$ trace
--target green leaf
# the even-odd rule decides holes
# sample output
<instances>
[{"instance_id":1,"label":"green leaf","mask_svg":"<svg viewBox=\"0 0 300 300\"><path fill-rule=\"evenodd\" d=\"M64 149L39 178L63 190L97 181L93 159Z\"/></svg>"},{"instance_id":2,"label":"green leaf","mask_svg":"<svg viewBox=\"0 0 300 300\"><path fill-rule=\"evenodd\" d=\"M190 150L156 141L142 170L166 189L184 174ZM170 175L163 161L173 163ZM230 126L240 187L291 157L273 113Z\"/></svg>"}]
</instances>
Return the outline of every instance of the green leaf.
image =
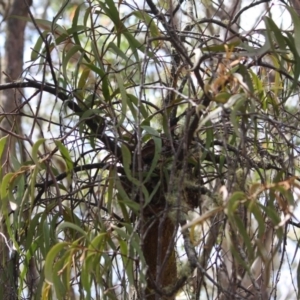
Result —
<instances>
[{"instance_id":1,"label":"green leaf","mask_svg":"<svg viewBox=\"0 0 300 300\"><path fill-rule=\"evenodd\" d=\"M90 266L94 265L94 260L89 259L91 260L86 259L83 266L82 271L80 275L81 282L82 286L86 292L86 299L92 299L91 296L91 287L92 283L91 276L91 271L92 267Z\"/></svg>"},{"instance_id":2,"label":"green leaf","mask_svg":"<svg viewBox=\"0 0 300 300\"><path fill-rule=\"evenodd\" d=\"M234 49L236 47L240 45L241 41L237 41L235 42L226 44L218 45L212 45L205 47L204 47L200 49L204 52L210 52L208 53L214 52L218 53L219 52L225 52L229 50L230 52L230 49Z\"/></svg>"},{"instance_id":3,"label":"green leaf","mask_svg":"<svg viewBox=\"0 0 300 300\"><path fill-rule=\"evenodd\" d=\"M67 285L62 281L63 277L61 273L63 269L63 272L66 272L65 257L64 257L60 259L59 259L54 263L53 268L53 287L54 287L57 298L58 299L65 299L65 296L68 289ZM67 256L69 251L64 253L66 253Z\"/></svg>"},{"instance_id":4,"label":"green leaf","mask_svg":"<svg viewBox=\"0 0 300 300\"><path fill-rule=\"evenodd\" d=\"M132 64L135 62L131 60L120 48L115 45L115 43L111 42L108 44L108 46L107 50L111 49L111 53L112 52L118 56L122 58L127 62L125 63Z\"/></svg>"},{"instance_id":5,"label":"green leaf","mask_svg":"<svg viewBox=\"0 0 300 300\"><path fill-rule=\"evenodd\" d=\"M97 250L97 252L99 252L103 251L105 245L106 237L107 239L107 234L108 233L104 232L99 234L90 242L88 249L91 250Z\"/></svg>"},{"instance_id":6,"label":"green leaf","mask_svg":"<svg viewBox=\"0 0 300 300\"><path fill-rule=\"evenodd\" d=\"M254 90L256 95L258 95L258 96L263 94L264 92L263 84L260 78L250 69L249 71L251 76L253 87Z\"/></svg>"},{"instance_id":7,"label":"green leaf","mask_svg":"<svg viewBox=\"0 0 300 300\"><path fill-rule=\"evenodd\" d=\"M39 147L47 140L45 138L41 138L43 139L39 139L36 143L35 142L32 148L32 158L35 164L38 166L40 165L39 160L39 156L38 152L39 150L38 151Z\"/></svg>"},{"instance_id":8,"label":"green leaf","mask_svg":"<svg viewBox=\"0 0 300 300\"><path fill-rule=\"evenodd\" d=\"M99 75L102 81L102 89L103 95L105 99L105 100L109 102L111 99L109 89L109 85L107 77L107 74L101 69L96 66L92 63L84 63L82 64L86 66L95 72Z\"/></svg>"},{"instance_id":9,"label":"green leaf","mask_svg":"<svg viewBox=\"0 0 300 300\"><path fill-rule=\"evenodd\" d=\"M288 89L287 88L287 93L286 97L288 97L291 95L295 88L298 88L298 79L300 75L300 57L298 53L298 49L296 49L296 47L293 35L291 33L287 32L286 34L287 36L286 41L287 39L287 43L294 56L294 63L292 63L293 69L293 78L292 82L293 82L292 86Z\"/></svg>"},{"instance_id":10,"label":"green leaf","mask_svg":"<svg viewBox=\"0 0 300 300\"><path fill-rule=\"evenodd\" d=\"M244 48L247 52L241 52L241 55L246 56L252 57L253 56L261 56L265 54L270 50L272 49L272 44L270 40L269 35L265 32L261 32L262 36L264 36L265 40L265 41L264 45L260 48L256 48L248 45L249 44L243 43L242 42L240 46Z\"/></svg>"},{"instance_id":11,"label":"green leaf","mask_svg":"<svg viewBox=\"0 0 300 300\"><path fill-rule=\"evenodd\" d=\"M244 95L242 94L238 94L231 97L231 98L236 96L235 103L235 104L236 105L232 106L232 110L230 115L230 119L234 129L235 133L239 136L240 136L239 125L239 117L236 115L239 113L240 109L245 107L245 104L246 100Z\"/></svg>"},{"instance_id":12,"label":"green leaf","mask_svg":"<svg viewBox=\"0 0 300 300\"><path fill-rule=\"evenodd\" d=\"M104 66L103 64L102 57L100 55L97 43L96 44L94 40L92 40L90 45L91 47L92 52L94 56L95 61L92 63L99 66L104 70Z\"/></svg>"},{"instance_id":13,"label":"green leaf","mask_svg":"<svg viewBox=\"0 0 300 300\"><path fill-rule=\"evenodd\" d=\"M149 179L150 178L152 173L156 167L159 159L161 155L162 149L162 141L158 132L153 128L149 126L141 126L141 128L150 134L154 142L155 148L154 154L149 171L147 171L147 175L145 179L144 178L144 183L146 183Z\"/></svg>"},{"instance_id":14,"label":"green leaf","mask_svg":"<svg viewBox=\"0 0 300 300\"><path fill-rule=\"evenodd\" d=\"M118 204L121 205L125 204L124 205L124 206L129 208L135 212L137 212L139 210L140 206L140 204L136 202L131 200L132 199L129 199L125 200L118 200Z\"/></svg>"},{"instance_id":15,"label":"green leaf","mask_svg":"<svg viewBox=\"0 0 300 300\"><path fill-rule=\"evenodd\" d=\"M129 280L130 284L134 284L133 260L130 257L131 247L129 243L130 240L131 242L131 237L124 231L123 230L116 227L115 226L115 231L118 235L118 239L120 248L120 251L123 262L124 267ZM127 247L129 246L130 248Z\"/></svg>"},{"instance_id":16,"label":"green leaf","mask_svg":"<svg viewBox=\"0 0 300 300\"><path fill-rule=\"evenodd\" d=\"M138 101L139 101L137 97L135 95L131 94L127 94L127 98L129 99L128 103L132 102L136 107L137 109L138 107ZM143 118L145 118L145 119L149 117L149 114L146 109L143 103L140 103L139 110ZM147 125L149 124L145 124L143 125Z\"/></svg>"},{"instance_id":17,"label":"green leaf","mask_svg":"<svg viewBox=\"0 0 300 300\"><path fill-rule=\"evenodd\" d=\"M119 17L119 12L115 5L114 1L112 0L105 0L105 2L99 2L99 3L108 15L112 21L113 21L115 25L117 30L121 29L123 24L121 21ZM104 5L104 4L108 6L106 8ZM103 5L103 6L101 5L102 3Z\"/></svg>"},{"instance_id":18,"label":"green leaf","mask_svg":"<svg viewBox=\"0 0 300 300\"><path fill-rule=\"evenodd\" d=\"M145 48L144 44L140 43L129 31L124 24L120 18L119 15L118 11L113 1L111 0L106 0L105 3L101 2L98 3L101 7L109 17L114 23L116 32L117 40L117 46L120 47L121 35L122 35L126 38L135 57L137 63L139 61L139 57L137 51L138 50L139 50L143 53L145 53ZM154 58L154 54L149 51L147 53L149 57Z\"/></svg>"},{"instance_id":19,"label":"green leaf","mask_svg":"<svg viewBox=\"0 0 300 300\"><path fill-rule=\"evenodd\" d=\"M265 212L267 216L272 222L274 226L277 226L280 222L281 221L280 217L276 211L275 206L271 207L259 204L258 205L260 206L261 210Z\"/></svg>"},{"instance_id":20,"label":"green leaf","mask_svg":"<svg viewBox=\"0 0 300 300\"><path fill-rule=\"evenodd\" d=\"M121 146L122 155L122 159L124 168L126 175L128 178L132 178L131 172L130 168L132 160L132 157L131 153L128 148L123 142Z\"/></svg>"},{"instance_id":21,"label":"green leaf","mask_svg":"<svg viewBox=\"0 0 300 300\"><path fill-rule=\"evenodd\" d=\"M257 199L251 201L248 206L249 212L251 212L254 216L257 221L258 225L258 238L263 238L263 237L265 233L265 220L262 215L261 211L257 205L256 202Z\"/></svg>"},{"instance_id":22,"label":"green leaf","mask_svg":"<svg viewBox=\"0 0 300 300\"><path fill-rule=\"evenodd\" d=\"M124 26L119 17L119 15L118 10L117 10L113 1L109 0L108 1L102 2L100 0L99 4L100 6L108 17L112 20L115 25L116 34L117 40L117 46L120 47L121 34L124 30Z\"/></svg>"},{"instance_id":23,"label":"green leaf","mask_svg":"<svg viewBox=\"0 0 300 300\"><path fill-rule=\"evenodd\" d=\"M124 204L124 201L131 201L129 197L123 187L119 179L117 178L115 178L115 185L118 192L117 196L118 202L122 211L125 222L129 222L130 220L129 213L128 215L127 209ZM120 200L120 204L119 202Z\"/></svg>"},{"instance_id":24,"label":"green leaf","mask_svg":"<svg viewBox=\"0 0 300 300\"><path fill-rule=\"evenodd\" d=\"M2 157L7 141L8 137L8 135L5 136L0 139L0 157Z\"/></svg>"},{"instance_id":25,"label":"green leaf","mask_svg":"<svg viewBox=\"0 0 300 300\"><path fill-rule=\"evenodd\" d=\"M67 73L69 66L68 67L69 61L75 56L77 52L81 52L78 50L81 50L81 46L75 44L75 45L70 48L67 52L63 60L62 61L63 73L67 79Z\"/></svg>"},{"instance_id":26,"label":"green leaf","mask_svg":"<svg viewBox=\"0 0 300 300\"><path fill-rule=\"evenodd\" d=\"M145 52L145 48L144 45L139 42L130 32L126 30L123 34L127 40L136 59L136 62L140 61L139 60L139 58L137 50L139 50L143 53ZM153 58L153 56L148 50L148 55Z\"/></svg>"},{"instance_id":27,"label":"green leaf","mask_svg":"<svg viewBox=\"0 0 300 300\"><path fill-rule=\"evenodd\" d=\"M37 25L41 25L42 28L46 28L46 30L51 32L53 23L50 21L43 19L37 19L39 18L35 19L34 20ZM56 24L55 28L55 32L52 32L59 35L69 36L66 30L61 26L58 24ZM14 18L28 22L31 22L32 24L32 19L28 17L19 16L15 15Z\"/></svg>"},{"instance_id":28,"label":"green leaf","mask_svg":"<svg viewBox=\"0 0 300 300\"><path fill-rule=\"evenodd\" d=\"M160 31L152 17L147 13L144 11L140 10L138 11L134 11L133 14L138 18L143 21L150 30L151 35L153 38L157 38L160 37ZM160 42L159 40L154 40L153 42L156 47L158 47Z\"/></svg>"},{"instance_id":29,"label":"green leaf","mask_svg":"<svg viewBox=\"0 0 300 300\"><path fill-rule=\"evenodd\" d=\"M35 199L35 189L36 191L35 185L37 181L37 177L39 170L39 169L36 165L33 169L33 172L31 174L29 184L30 182L30 186L29 194L31 198L31 203L30 201L31 208L33 207ZM23 204L24 206L24 203Z\"/></svg>"},{"instance_id":30,"label":"green leaf","mask_svg":"<svg viewBox=\"0 0 300 300\"><path fill-rule=\"evenodd\" d=\"M43 243L44 253L44 257L45 259L48 252L50 249L50 232L49 225L46 219L44 219L42 225L42 235ZM33 229L35 229L34 227Z\"/></svg>"},{"instance_id":31,"label":"green leaf","mask_svg":"<svg viewBox=\"0 0 300 300\"><path fill-rule=\"evenodd\" d=\"M203 162L206 158L206 157L209 152L212 160L215 165L215 160L214 149L213 147L213 151L210 151L211 144L214 138L214 132L212 124L213 124L209 119L206 124L208 128L203 135L203 138L205 138L206 143L202 153L201 152L200 161Z\"/></svg>"},{"instance_id":32,"label":"green leaf","mask_svg":"<svg viewBox=\"0 0 300 300\"><path fill-rule=\"evenodd\" d=\"M67 30L68 34L68 36L73 36L74 41L76 45L80 46L79 52L80 51L82 51L82 53L86 62L90 63L90 59L87 56L85 51L81 46L81 44L79 36L79 32L87 30L87 27L82 25L78 25L78 20L80 13L81 10L83 9L87 11L89 14L91 8L86 8L84 3L78 5L73 16L72 25L72 27L71 28ZM59 44L59 41L57 41L57 44Z\"/></svg>"},{"instance_id":33,"label":"green leaf","mask_svg":"<svg viewBox=\"0 0 300 300\"><path fill-rule=\"evenodd\" d=\"M274 21L270 18L265 16L263 19L266 25L268 32L272 32L273 33L278 45L281 50L286 50L286 46L285 39L282 33L283 31L280 29L278 27ZM275 50L274 48L273 46L273 50Z\"/></svg>"},{"instance_id":34,"label":"green leaf","mask_svg":"<svg viewBox=\"0 0 300 300\"><path fill-rule=\"evenodd\" d=\"M131 153L128 148L123 142L121 146L122 157L122 161L125 173L128 179L139 188L141 188L144 195L145 199L148 199L149 195L148 191L145 187L143 183L139 182L139 180L138 179L133 177L132 174L132 172L130 168L132 163L132 157ZM134 207L136 206L135 202L134 202L131 200L126 204L134 205ZM130 199L128 196L125 198ZM117 189L121 188L121 186L117 186L120 187ZM122 200L123 202L126 200ZM124 189L119 190L120 191Z\"/></svg>"},{"instance_id":35,"label":"green leaf","mask_svg":"<svg viewBox=\"0 0 300 300\"><path fill-rule=\"evenodd\" d=\"M56 30L57 24L57 20L58 22L59 18L62 18L63 16L63 12L65 11L70 0L65 0L62 4L56 15L54 17L52 21L51 27L51 31L53 32Z\"/></svg>"},{"instance_id":36,"label":"green leaf","mask_svg":"<svg viewBox=\"0 0 300 300\"><path fill-rule=\"evenodd\" d=\"M249 75L249 71L243 64L239 64L238 72L242 75L244 81L248 87L251 94L254 94L255 90L253 86L253 85L250 74Z\"/></svg>"},{"instance_id":37,"label":"green leaf","mask_svg":"<svg viewBox=\"0 0 300 300\"><path fill-rule=\"evenodd\" d=\"M78 25L79 16L82 9L85 9L84 4L85 3L82 3L76 6L75 12L73 16L72 23L73 35L74 33L73 38L74 40L77 45L80 45L79 35L78 34L78 30L76 29Z\"/></svg>"},{"instance_id":38,"label":"green leaf","mask_svg":"<svg viewBox=\"0 0 300 300\"><path fill-rule=\"evenodd\" d=\"M292 20L294 24L294 43L299 57L300 55L300 20L299 16L294 9L290 6L286 6L286 8L290 13Z\"/></svg>"},{"instance_id":39,"label":"green leaf","mask_svg":"<svg viewBox=\"0 0 300 300\"><path fill-rule=\"evenodd\" d=\"M241 201L246 199L246 197L245 193L241 192L242 191L238 191L233 193L228 201L227 208L227 214L231 216L233 215Z\"/></svg>"},{"instance_id":40,"label":"green leaf","mask_svg":"<svg viewBox=\"0 0 300 300\"><path fill-rule=\"evenodd\" d=\"M123 84L123 82L124 82L119 73L117 73L115 74L118 85L119 91L120 89L121 96L121 100L122 104L121 109L121 116L118 121L117 127L121 125L123 122L126 116L127 110L127 95L126 90Z\"/></svg>"},{"instance_id":41,"label":"green leaf","mask_svg":"<svg viewBox=\"0 0 300 300\"><path fill-rule=\"evenodd\" d=\"M58 274L53 273L53 267L58 255L64 248L68 247L68 243L66 242L60 242L62 243L58 243L54 246L51 249L48 253L45 262L45 268L44 266L45 278L46 282L52 285L54 281L54 277L58 277Z\"/></svg>"},{"instance_id":42,"label":"green leaf","mask_svg":"<svg viewBox=\"0 0 300 300\"><path fill-rule=\"evenodd\" d=\"M88 237L87 233L82 228L75 224L70 222L64 222L62 223L58 226L56 232L57 230L57 234L58 236L60 232L67 228L72 229L80 233L85 237Z\"/></svg>"},{"instance_id":43,"label":"green leaf","mask_svg":"<svg viewBox=\"0 0 300 300\"><path fill-rule=\"evenodd\" d=\"M49 34L49 31L45 31L42 33L43 39L40 35L36 42L33 48L32 47L31 56L31 60L34 61L39 57L42 51L41 50L42 46L44 42L44 38Z\"/></svg>"},{"instance_id":44,"label":"green leaf","mask_svg":"<svg viewBox=\"0 0 300 300\"><path fill-rule=\"evenodd\" d=\"M12 188L13 181L11 180L13 179L15 174L13 173L7 173L2 180L1 185L1 199L2 201L7 198L7 197L9 193Z\"/></svg>"},{"instance_id":45,"label":"green leaf","mask_svg":"<svg viewBox=\"0 0 300 300\"><path fill-rule=\"evenodd\" d=\"M251 242L251 240L244 225L242 220L241 219L238 215L239 214L235 214L231 216L231 222L234 223L237 229L237 231L242 238L243 243L244 242L247 249L247 253L249 258L249 261L253 261L254 255L253 246Z\"/></svg>"},{"instance_id":46,"label":"green leaf","mask_svg":"<svg viewBox=\"0 0 300 300\"><path fill-rule=\"evenodd\" d=\"M158 180L154 188L152 189L151 193L148 198L145 199L144 207L148 207L147 206L151 201L156 194L158 190L161 185L161 181L159 180Z\"/></svg>"},{"instance_id":47,"label":"green leaf","mask_svg":"<svg viewBox=\"0 0 300 300\"><path fill-rule=\"evenodd\" d=\"M71 158L68 150L63 144L63 143L57 140L53 142L55 143L55 144L59 150L66 164L67 179L68 178L70 181L71 177L71 173L73 169L73 162Z\"/></svg>"},{"instance_id":48,"label":"green leaf","mask_svg":"<svg viewBox=\"0 0 300 300\"><path fill-rule=\"evenodd\" d=\"M41 219L41 214L43 213L39 213L34 216L32 216L32 219L31 219L28 227L26 227L27 231L26 237L25 241L21 240L22 244L22 246L23 244L25 249L29 249L34 240L37 233L40 237L35 240L39 240L43 235L40 232L42 225L41 223L40 225Z\"/></svg>"}]
</instances>

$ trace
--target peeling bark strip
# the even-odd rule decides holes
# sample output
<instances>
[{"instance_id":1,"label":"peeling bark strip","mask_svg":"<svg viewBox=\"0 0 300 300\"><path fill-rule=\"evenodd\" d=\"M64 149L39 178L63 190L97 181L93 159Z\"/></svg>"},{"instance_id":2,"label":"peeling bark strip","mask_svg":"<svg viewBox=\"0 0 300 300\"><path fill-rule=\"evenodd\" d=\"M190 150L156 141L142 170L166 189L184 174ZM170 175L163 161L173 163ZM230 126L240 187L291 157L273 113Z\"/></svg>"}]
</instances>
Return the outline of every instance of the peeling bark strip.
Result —
<instances>
[{"instance_id":1,"label":"peeling bark strip","mask_svg":"<svg viewBox=\"0 0 300 300\"><path fill-rule=\"evenodd\" d=\"M1 74L2 81L9 82L17 79L21 76L23 69L24 36L25 32L26 22L11 16L12 15L26 17L31 0L15 0L7 2L6 8L10 10L5 12L7 16L6 23L5 51L4 64L4 74ZM3 235L0 239L0 292L2 299L11 300L18 299L17 291L19 272L19 258L16 252L12 254L6 245L4 237L9 241L9 237L2 210L0 213L0 230ZM22 89L13 89L3 91L0 99L1 111L9 114L1 120L1 127L8 131L19 132L21 131L20 117L11 113L18 113L19 107L21 103L22 95ZM15 155L16 139L12 136L10 136L5 150L1 159L1 163L3 167L1 176L8 172L11 167L10 162L10 155ZM0 132L0 137L6 136L6 132Z\"/></svg>"},{"instance_id":2,"label":"peeling bark strip","mask_svg":"<svg viewBox=\"0 0 300 300\"><path fill-rule=\"evenodd\" d=\"M171 300L175 299L175 296L169 297L165 297L155 292L164 288L172 288L177 279L177 273L176 260L174 246L169 245L174 243L173 239L175 227L173 222L168 218L161 220L157 217L154 221L149 220L149 228L146 228L145 233L143 253L148 266L147 286L146 295L146 299L152 300L156 300L158 295L160 299L166 299ZM161 233L159 232L160 222L163 222L162 226L163 230ZM169 256L168 253L169 247L172 250ZM161 275L157 278L157 274ZM169 292L165 289L166 292Z\"/></svg>"}]
</instances>

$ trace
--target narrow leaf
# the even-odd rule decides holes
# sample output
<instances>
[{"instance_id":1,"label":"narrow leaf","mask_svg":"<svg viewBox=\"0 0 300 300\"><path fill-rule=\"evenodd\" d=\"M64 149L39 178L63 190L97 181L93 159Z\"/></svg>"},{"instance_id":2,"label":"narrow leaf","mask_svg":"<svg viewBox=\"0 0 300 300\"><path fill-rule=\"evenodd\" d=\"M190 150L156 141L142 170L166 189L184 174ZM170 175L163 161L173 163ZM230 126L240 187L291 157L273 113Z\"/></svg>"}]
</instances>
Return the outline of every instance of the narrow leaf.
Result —
<instances>
[{"instance_id":1,"label":"narrow leaf","mask_svg":"<svg viewBox=\"0 0 300 300\"><path fill-rule=\"evenodd\" d=\"M54 246L51 249L48 253L45 262L45 267L44 265L45 275L45 279L47 283L52 284L53 284L53 279L54 275L56 277L59 275L53 273L53 269L54 263L58 255L64 248L68 246L68 243L66 242L60 242L62 243L58 243Z\"/></svg>"}]
</instances>

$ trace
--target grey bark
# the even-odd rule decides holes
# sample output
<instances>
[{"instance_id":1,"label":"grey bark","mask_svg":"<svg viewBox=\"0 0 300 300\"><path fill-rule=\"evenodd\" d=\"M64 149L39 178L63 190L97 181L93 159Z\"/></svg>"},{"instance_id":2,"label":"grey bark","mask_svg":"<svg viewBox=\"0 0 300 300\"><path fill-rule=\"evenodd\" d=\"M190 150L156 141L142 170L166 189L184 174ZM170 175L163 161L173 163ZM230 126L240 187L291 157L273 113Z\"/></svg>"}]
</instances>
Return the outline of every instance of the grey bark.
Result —
<instances>
[{"instance_id":1,"label":"grey bark","mask_svg":"<svg viewBox=\"0 0 300 300\"><path fill-rule=\"evenodd\" d=\"M26 17L32 0L12 0L8 1L1 1L2 14L6 21L5 42L5 53L4 57L1 78L1 82L9 82L17 80L21 77L23 69L24 36L25 32L26 22L11 16L17 16ZM17 141L13 135L9 135L9 132L14 132L21 133L21 126L19 112L23 91L15 89L13 90L6 90L2 92L0 100L1 115L0 132L0 137L8 135L9 139L2 157L1 156L2 173L2 178L6 173L12 169L11 157L16 154L16 145ZM4 208L2 207L0 214L0 229L1 233L0 242L0 294L2 299L13 300L18 299L17 286L18 288L19 264L19 258L16 252L11 251L5 241L5 238L9 243L9 237L3 214L2 213ZM33 268L29 278L34 277L34 261L30 263L30 268ZM30 291L35 281L35 279L28 283Z\"/></svg>"}]
</instances>

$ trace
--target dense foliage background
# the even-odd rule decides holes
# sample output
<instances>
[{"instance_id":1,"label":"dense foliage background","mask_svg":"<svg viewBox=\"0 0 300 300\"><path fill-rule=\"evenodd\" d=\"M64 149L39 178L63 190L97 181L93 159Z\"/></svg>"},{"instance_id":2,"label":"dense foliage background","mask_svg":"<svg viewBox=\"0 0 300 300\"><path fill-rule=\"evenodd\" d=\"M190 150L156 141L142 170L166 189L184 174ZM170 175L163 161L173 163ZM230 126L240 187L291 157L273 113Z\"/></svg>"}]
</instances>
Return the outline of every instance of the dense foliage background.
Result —
<instances>
[{"instance_id":1,"label":"dense foliage background","mask_svg":"<svg viewBox=\"0 0 300 300\"><path fill-rule=\"evenodd\" d=\"M44 3L42 11L40 4L16 0L0 1L5 32L5 53L2 77L0 154L2 162L0 192L1 205L0 278L0 293L8 299L298 299L299 273L299 224L297 204L299 197L299 145L300 5L298 1L152 1L72 1ZM31 35L25 45L25 23Z\"/></svg>"}]
</instances>

